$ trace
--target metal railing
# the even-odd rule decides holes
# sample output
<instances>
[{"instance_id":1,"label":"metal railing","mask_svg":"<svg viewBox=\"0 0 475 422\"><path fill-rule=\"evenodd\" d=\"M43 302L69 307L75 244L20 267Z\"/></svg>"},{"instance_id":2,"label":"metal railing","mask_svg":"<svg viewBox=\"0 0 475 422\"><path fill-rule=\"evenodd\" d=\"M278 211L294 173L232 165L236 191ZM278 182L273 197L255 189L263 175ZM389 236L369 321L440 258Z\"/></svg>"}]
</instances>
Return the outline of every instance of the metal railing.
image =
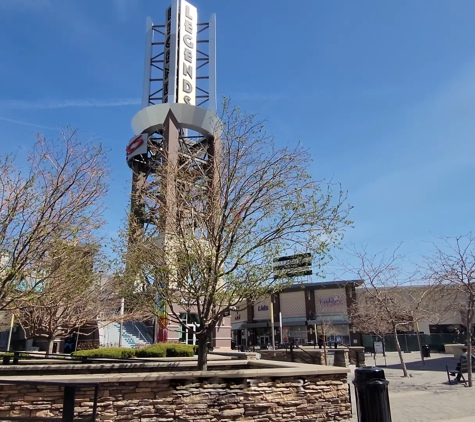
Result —
<instances>
[{"instance_id":1,"label":"metal railing","mask_svg":"<svg viewBox=\"0 0 475 422\"><path fill-rule=\"evenodd\" d=\"M293 347L300 350L303 352L308 355L311 361L312 362L307 361L307 359L305 359L302 355L301 357L306 363L311 364L315 364L315 357L311 354L302 348L298 345L296 345ZM290 350L291 350L291 354L293 353L292 346L292 344Z\"/></svg>"},{"instance_id":2,"label":"metal railing","mask_svg":"<svg viewBox=\"0 0 475 422\"><path fill-rule=\"evenodd\" d=\"M142 332L142 330L137 326L135 322L132 322L132 324L135 329L139 335L138 337L144 341L145 343L149 343L154 340L151 338L146 338ZM134 334L132 333L132 335L136 335Z\"/></svg>"},{"instance_id":3,"label":"metal railing","mask_svg":"<svg viewBox=\"0 0 475 422\"><path fill-rule=\"evenodd\" d=\"M163 362L165 358L133 358L132 360L129 358L98 358L82 356L58 355L60 354L50 355L40 352L0 352L1 353L8 353L8 355L1 356L3 365L18 365L21 360L27 361L30 360L55 360L64 362L65 364L69 364L72 362L89 364L120 363L152 363ZM174 361L175 361L175 358L169 358Z\"/></svg>"}]
</instances>

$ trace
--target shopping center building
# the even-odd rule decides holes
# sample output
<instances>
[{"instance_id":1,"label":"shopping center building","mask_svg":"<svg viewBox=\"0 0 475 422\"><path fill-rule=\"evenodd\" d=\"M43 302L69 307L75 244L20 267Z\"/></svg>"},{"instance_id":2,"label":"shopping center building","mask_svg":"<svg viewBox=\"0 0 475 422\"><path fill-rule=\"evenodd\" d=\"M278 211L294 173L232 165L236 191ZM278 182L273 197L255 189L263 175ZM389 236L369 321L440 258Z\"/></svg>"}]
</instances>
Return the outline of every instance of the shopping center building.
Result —
<instances>
[{"instance_id":1,"label":"shopping center building","mask_svg":"<svg viewBox=\"0 0 475 422\"><path fill-rule=\"evenodd\" d=\"M257 303L245 302L231 313L231 324L232 336L236 346L248 347L266 345L272 345L272 330L274 330L275 345L292 342L296 344L307 345L322 342L325 331L325 341L336 341L342 344L350 345L359 345L360 337L352 327L349 317L349 309L356 299L356 287L362 284L358 279L347 281L338 281L295 284L280 291Z\"/></svg>"}]
</instances>

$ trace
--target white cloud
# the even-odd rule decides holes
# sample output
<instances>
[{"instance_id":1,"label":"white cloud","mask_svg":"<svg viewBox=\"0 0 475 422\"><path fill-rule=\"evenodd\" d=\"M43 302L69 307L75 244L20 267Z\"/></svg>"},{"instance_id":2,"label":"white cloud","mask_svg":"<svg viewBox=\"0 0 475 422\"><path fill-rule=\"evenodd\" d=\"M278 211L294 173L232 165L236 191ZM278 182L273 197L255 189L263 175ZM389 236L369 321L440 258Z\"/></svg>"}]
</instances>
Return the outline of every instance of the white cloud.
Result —
<instances>
[{"instance_id":1,"label":"white cloud","mask_svg":"<svg viewBox=\"0 0 475 422\"><path fill-rule=\"evenodd\" d=\"M0 116L0 121L4 121L10 123L26 126L36 127L36 128L48 130L53 130L57 132L58 128L47 126L36 124L35 123L18 120L8 118Z\"/></svg>"},{"instance_id":2,"label":"white cloud","mask_svg":"<svg viewBox=\"0 0 475 422\"><path fill-rule=\"evenodd\" d=\"M103 100L91 99L56 100L32 101L34 102L15 100L8 100L0 101L0 109L17 109L21 110L44 109L76 108L95 107L102 108L108 107L135 106L141 104L140 98L120 98L118 99L107 99Z\"/></svg>"}]
</instances>

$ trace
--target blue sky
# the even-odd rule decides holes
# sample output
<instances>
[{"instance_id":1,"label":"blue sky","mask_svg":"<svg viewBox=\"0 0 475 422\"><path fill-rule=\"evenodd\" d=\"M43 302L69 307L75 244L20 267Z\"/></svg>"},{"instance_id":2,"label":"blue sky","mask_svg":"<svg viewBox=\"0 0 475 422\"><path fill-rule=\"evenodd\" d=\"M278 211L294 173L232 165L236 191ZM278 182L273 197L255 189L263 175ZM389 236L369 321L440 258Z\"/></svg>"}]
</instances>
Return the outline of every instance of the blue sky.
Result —
<instances>
[{"instance_id":1,"label":"blue sky","mask_svg":"<svg viewBox=\"0 0 475 422\"><path fill-rule=\"evenodd\" d=\"M412 260L428 252L428 242L437 237L463 234L473 229L475 204L473 185L475 165L475 108L475 28L473 21L475 1L401 0L397 2L366 1L194 0L201 20L206 20L213 12L217 14L218 64L218 96L229 96L242 108L268 119L267 129L281 144L301 141L309 148L314 159L312 173L315 178L330 178L341 183L348 192L355 228L348 232L346 243L365 243L372 252L392 248L403 241L403 251ZM61 126L70 125L102 140L111 151L110 159L112 183L108 228L112 236L118 230L120 213L126 208L130 174L125 162L124 149L132 134L130 120L139 109L142 86L145 18L150 15L155 23L162 23L168 1L135 0L0 0L0 140L3 151L14 151L33 142L35 130L53 138Z\"/></svg>"}]
</instances>

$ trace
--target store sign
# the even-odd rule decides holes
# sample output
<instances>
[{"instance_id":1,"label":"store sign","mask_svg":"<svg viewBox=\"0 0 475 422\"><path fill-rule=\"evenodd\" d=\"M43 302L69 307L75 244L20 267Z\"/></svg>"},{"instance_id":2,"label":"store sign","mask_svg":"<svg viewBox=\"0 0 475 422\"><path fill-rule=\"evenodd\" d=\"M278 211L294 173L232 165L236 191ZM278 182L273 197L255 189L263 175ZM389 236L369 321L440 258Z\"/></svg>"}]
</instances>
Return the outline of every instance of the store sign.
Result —
<instances>
[{"instance_id":1,"label":"store sign","mask_svg":"<svg viewBox=\"0 0 475 422\"><path fill-rule=\"evenodd\" d=\"M278 258L274 260L274 279L285 278L290 278L306 276L312 275L312 255L309 253L302 253L289 256L285 256Z\"/></svg>"},{"instance_id":2,"label":"store sign","mask_svg":"<svg viewBox=\"0 0 475 422\"><path fill-rule=\"evenodd\" d=\"M376 354L384 354L384 347L383 342L378 341L374 341L376 342L373 342L374 352Z\"/></svg>"},{"instance_id":3,"label":"store sign","mask_svg":"<svg viewBox=\"0 0 475 422\"><path fill-rule=\"evenodd\" d=\"M196 101L196 78L197 28L198 24L197 17L197 8L185 1L181 0L180 4L179 27L179 33L178 50L179 54L178 71L178 93L177 102L195 105Z\"/></svg>"},{"instance_id":4,"label":"store sign","mask_svg":"<svg viewBox=\"0 0 475 422\"><path fill-rule=\"evenodd\" d=\"M128 144L126 148L126 158L128 162L132 158L137 155L146 154L147 152L147 134L142 134L138 136L134 136Z\"/></svg>"},{"instance_id":5,"label":"store sign","mask_svg":"<svg viewBox=\"0 0 475 422\"><path fill-rule=\"evenodd\" d=\"M198 26L197 8L193 6L185 0L174 1L172 6L167 9L166 14L163 75L163 90L162 103L174 102L195 105L196 101L197 42Z\"/></svg>"},{"instance_id":6,"label":"store sign","mask_svg":"<svg viewBox=\"0 0 475 422\"><path fill-rule=\"evenodd\" d=\"M177 25L177 11L173 10L170 6L166 12L165 37L164 54L163 77L163 91L162 101L163 103L174 102L174 92L176 77L177 37L176 31Z\"/></svg>"},{"instance_id":7,"label":"store sign","mask_svg":"<svg viewBox=\"0 0 475 422\"><path fill-rule=\"evenodd\" d=\"M339 296L331 296L329 297L320 299L319 302L321 306L339 306L343 304L343 301L341 297Z\"/></svg>"},{"instance_id":8,"label":"store sign","mask_svg":"<svg viewBox=\"0 0 475 422\"><path fill-rule=\"evenodd\" d=\"M268 311L269 309L268 305L260 305L259 304L258 309L259 312L264 311Z\"/></svg>"}]
</instances>

